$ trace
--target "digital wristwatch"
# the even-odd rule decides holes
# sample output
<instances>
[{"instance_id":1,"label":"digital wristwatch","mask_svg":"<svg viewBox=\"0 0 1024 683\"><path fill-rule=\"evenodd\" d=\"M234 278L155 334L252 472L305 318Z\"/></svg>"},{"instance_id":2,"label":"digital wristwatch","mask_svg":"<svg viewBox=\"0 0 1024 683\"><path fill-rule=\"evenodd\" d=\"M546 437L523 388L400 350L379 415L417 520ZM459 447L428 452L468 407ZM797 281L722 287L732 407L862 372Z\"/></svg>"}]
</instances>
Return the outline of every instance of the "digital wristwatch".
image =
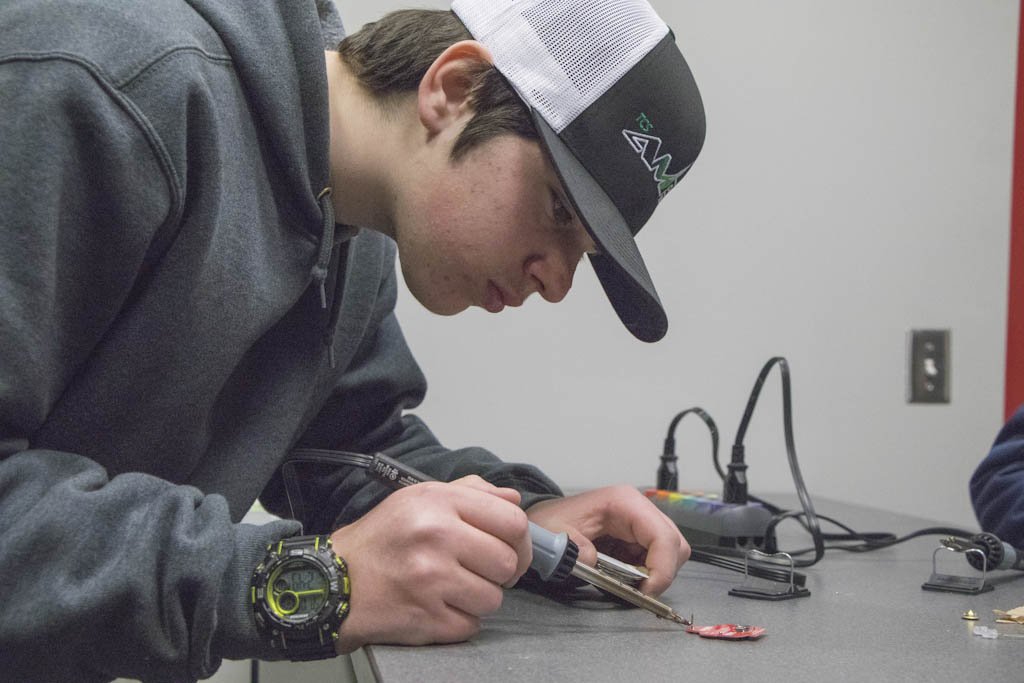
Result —
<instances>
[{"instance_id":1,"label":"digital wristwatch","mask_svg":"<svg viewBox=\"0 0 1024 683\"><path fill-rule=\"evenodd\" d=\"M257 628L269 646L282 652L287 659L296 660L322 659L336 655L335 645L339 629L349 610L351 584L344 560L336 555L327 536L300 536L282 540L269 546L266 556L253 572L251 595L252 608Z\"/></svg>"}]
</instances>

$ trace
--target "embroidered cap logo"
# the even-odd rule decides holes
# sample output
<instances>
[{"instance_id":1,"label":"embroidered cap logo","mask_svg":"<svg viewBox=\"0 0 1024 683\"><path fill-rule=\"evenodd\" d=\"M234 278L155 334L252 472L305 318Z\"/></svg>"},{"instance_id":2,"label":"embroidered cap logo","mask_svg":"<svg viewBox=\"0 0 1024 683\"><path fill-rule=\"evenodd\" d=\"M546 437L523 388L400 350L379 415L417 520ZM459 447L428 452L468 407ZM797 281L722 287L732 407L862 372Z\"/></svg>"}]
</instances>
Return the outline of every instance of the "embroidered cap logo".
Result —
<instances>
[{"instance_id":1,"label":"embroidered cap logo","mask_svg":"<svg viewBox=\"0 0 1024 683\"><path fill-rule=\"evenodd\" d=\"M647 169L653 173L654 180L658 184L659 202L669 192L686 173L692 164L674 174L668 172L673 158L670 153L660 154L662 143L662 139L648 133L654 128L653 124L645 114L641 113L636 119L638 126L644 133L626 129L621 130L623 135L633 150L639 154Z\"/></svg>"}]
</instances>

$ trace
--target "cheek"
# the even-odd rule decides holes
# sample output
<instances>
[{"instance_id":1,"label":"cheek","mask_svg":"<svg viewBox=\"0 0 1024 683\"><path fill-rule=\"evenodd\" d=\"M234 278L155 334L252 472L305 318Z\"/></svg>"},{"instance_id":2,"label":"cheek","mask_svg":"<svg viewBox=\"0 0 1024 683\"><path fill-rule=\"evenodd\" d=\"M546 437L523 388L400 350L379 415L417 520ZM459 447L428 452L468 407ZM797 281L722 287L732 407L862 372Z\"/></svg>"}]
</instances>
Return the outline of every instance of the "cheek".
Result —
<instances>
[{"instance_id":1,"label":"cheek","mask_svg":"<svg viewBox=\"0 0 1024 683\"><path fill-rule=\"evenodd\" d=\"M478 302L479 295L474 268L478 260L477 249L467 244L475 241L465 226L474 222L468 219L466 207L452 200L455 195L436 184L418 195L402 212L397 237L403 274L410 291L424 307L437 314L448 315L457 313Z\"/></svg>"},{"instance_id":2,"label":"cheek","mask_svg":"<svg viewBox=\"0 0 1024 683\"><path fill-rule=\"evenodd\" d=\"M508 283L516 283L521 263L541 246L536 230L540 223L537 202L519 176L510 177L493 166L483 164L476 167L468 165L453 172L425 179L411 195L402 212L399 230L399 243L403 273L410 290L423 305L435 313L451 314L481 303L487 280L495 279Z\"/></svg>"},{"instance_id":3,"label":"cheek","mask_svg":"<svg viewBox=\"0 0 1024 683\"><path fill-rule=\"evenodd\" d=\"M522 198L511 192L508 184L482 182L478 179L456 188L438 187L436 192L423 203L421 219L429 232L431 241L447 262L466 272L486 271L509 259L524 238L523 219L528 208Z\"/></svg>"}]
</instances>

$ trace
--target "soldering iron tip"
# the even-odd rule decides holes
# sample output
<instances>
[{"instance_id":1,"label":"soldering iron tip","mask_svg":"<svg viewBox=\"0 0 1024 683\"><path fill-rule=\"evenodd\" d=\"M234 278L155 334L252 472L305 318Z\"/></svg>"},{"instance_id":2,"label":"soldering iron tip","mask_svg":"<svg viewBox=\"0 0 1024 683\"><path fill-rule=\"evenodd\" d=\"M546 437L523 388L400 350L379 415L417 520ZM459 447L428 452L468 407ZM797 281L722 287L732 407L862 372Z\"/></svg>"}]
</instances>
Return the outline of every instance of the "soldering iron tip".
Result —
<instances>
[{"instance_id":1,"label":"soldering iron tip","mask_svg":"<svg viewBox=\"0 0 1024 683\"><path fill-rule=\"evenodd\" d=\"M671 620L683 626L691 626L693 623L693 617L692 614L689 621L675 612L672 612Z\"/></svg>"}]
</instances>

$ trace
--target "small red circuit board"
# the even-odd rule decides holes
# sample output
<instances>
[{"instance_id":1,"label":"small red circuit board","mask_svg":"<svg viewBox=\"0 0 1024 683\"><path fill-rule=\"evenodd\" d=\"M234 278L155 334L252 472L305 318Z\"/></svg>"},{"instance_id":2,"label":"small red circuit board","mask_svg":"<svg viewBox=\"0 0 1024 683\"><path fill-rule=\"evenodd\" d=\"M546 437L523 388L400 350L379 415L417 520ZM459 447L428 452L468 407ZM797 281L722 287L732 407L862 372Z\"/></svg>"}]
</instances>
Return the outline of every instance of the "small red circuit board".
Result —
<instances>
[{"instance_id":1,"label":"small red circuit board","mask_svg":"<svg viewBox=\"0 0 1024 683\"><path fill-rule=\"evenodd\" d=\"M765 631L764 627L744 625L726 624L718 624L720 625L698 626L690 626L685 630L689 633L695 633L702 637L707 638L739 640L740 639L754 639L760 637Z\"/></svg>"}]
</instances>

